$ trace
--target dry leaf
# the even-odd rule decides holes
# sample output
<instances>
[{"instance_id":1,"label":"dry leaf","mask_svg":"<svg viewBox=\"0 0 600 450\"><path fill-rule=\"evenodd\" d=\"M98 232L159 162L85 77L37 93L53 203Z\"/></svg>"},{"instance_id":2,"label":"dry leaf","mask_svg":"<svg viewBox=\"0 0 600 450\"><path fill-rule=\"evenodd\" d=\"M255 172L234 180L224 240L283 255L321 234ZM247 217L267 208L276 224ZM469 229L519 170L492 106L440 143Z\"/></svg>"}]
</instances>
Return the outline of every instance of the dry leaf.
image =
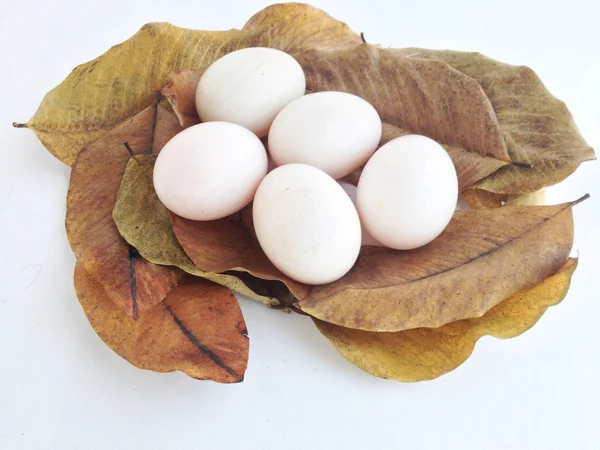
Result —
<instances>
[{"instance_id":1,"label":"dry leaf","mask_svg":"<svg viewBox=\"0 0 600 450\"><path fill-rule=\"evenodd\" d=\"M479 318L462 320L450 323L439 328L421 328L391 333L378 333L344 328L314 319L318 328L344 357L362 369L378 377L410 382L433 379L453 370L465 361L473 351L476 341L483 336L488 335L504 339L515 337L523 333L535 324L549 307L557 304L565 297L573 274L577 265L577 259L569 259L558 272L532 288L520 291L508 298Z\"/></svg>"},{"instance_id":2,"label":"dry leaf","mask_svg":"<svg viewBox=\"0 0 600 450\"><path fill-rule=\"evenodd\" d=\"M557 275L545 280L567 260L573 237L572 206L577 203L544 207L511 206L540 202L538 195L524 195L565 178L583 161L595 156L579 134L565 105L551 96L531 69L506 65L475 54L414 49L388 50L366 44L344 24L308 5L292 3L271 6L252 17L243 29L220 32L187 30L163 23L146 24L136 35L92 61L75 68L63 83L48 93L31 121L15 126L32 128L50 151L67 164L74 164L68 198L67 233L78 262L75 282L80 300L92 325L110 347L137 366L158 371L181 370L194 377L225 382L241 381L247 364L248 342L240 309L230 291L205 280L190 277L171 265L223 284L264 302L273 297L314 316L318 326L349 360L379 376L407 380L432 378L453 369L470 355L475 341L484 333L504 337L518 334L536 322L546 307L563 297L576 263L571 260ZM374 105L384 121L384 141L408 132L427 135L443 144L453 160L465 198L473 207L494 209L457 212L447 230L428 247L406 252L365 246L355 267L342 280L312 288L285 277L266 258L252 232L250 207L229 218L212 222L193 222L167 213L152 189L151 176L154 157L172 135L198 121L194 103L195 86L203 68L225 54L249 46L268 46L284 50L299 60L306 73L309 91L338 90L357 94ZM155 92L160 89L172 107L155 101ZM138 158L131 161L123 142L127 141Z\"/></svg>"},{"instance_id":3,"label":"dry leaf","mask_svg":"<svg viewBox=\"0 0 600 450\"><path fill-rule=\"evenodd\" d=\"M505 205L537 206L546 204L546 189L543 188L535 192L515 195L499 194L480 189L469 189L463 192L463 197L469 206L474 209L496 208Z\"/></svg>"},{"instance_id":4,"label":"dry leaf","mask_svg":"<svg viewBox=\"0 0 600 450\"><path fill-rule=\"evenodd\" d=\"M462 148L450 145L441 144L448 153L452 160L457 172L459 190L462 191L471 186L485 176L498 168L503 166L505 162L472 152L466 152ZM380 147L394 139L411 133L408 131L384 122L382 128L382 136L378 147ZM357 185L364 166L363 166L346 176L343 180L355 185Z\"/></svg>"},{"instance_id":5,"label":"dry leaf","mask_svg":"<svg viewBox=\"0 0 600 450\"><path fill-rule=\"evenodd\" d=\"M328 50L351 47L362 42L361 37L350 29L345 23L336 20L321 10L302 3L283 3L272 5L264 9L248 20L241 31L266 34L268 38L268 46L282 50L293 55L298 54L310 49L319 49Z\"/></svg>"},{"instance_id":6,"label":"dry leaf","mask_svg":"<svg viewBox=\"0 0 600 450\"><path fill-rule=\"evenodd\" d=\"M75 286L79 300L93 328L103 341L118 354L139 368L162 372L181 371L196 379L208 379L225 383L242 382L247 365L249 344L246 327L237 301L230 290L199 278L189 276L183 279L160 304L156 305L138 320L134 320L111 302L103 288L82 266L78 265L75 271Z\"/></svg>"},{"instance_id":7,"label":"dry leaf","mask_svg":"<svg viewBox=\"0 0 600 450\"><path fill-rule=\"evenodd\" d=\"M364 44L332 52L318 51L307 51L298 57L307 77L307 89L312 91L335 90L353 93L370 102L378 111L391 137L396 137L408 132L426 135L446 146L461 178L461 188L465 188L510 162L495 114L486 96L477 82L439 61L417 60L408 59L387 50ZM390 125L401 129L394 132Z\"/></svg>"},{"instance_id":8,"label":"dry leaf","mask_svg":"<svg viewBox=\"0 0 600 450\"><path fill-rule=\"evenodd\" d=\"M79 264L84 267L87 273L101 284L108 298L134 318L138 317L163 299L180 277L180 272L174 268L152 265L140 257L135 250L122 239L112 219L112 213L123 174L130 157L124 142L128 143L135 154L146 154L157 153L167 141L181 129L175 117L160 104L157 103L119 125L83 149L73 167L67 199L66 229L69 241Z\"/></svg>"},{"instance_id":9,"label":"dry leaf","mask_svg":"<svg viewBox=\"0 0 600 450\"><path fill-rule=\"evenodd\" d=\"M303 298L308 294L310 287L295 281L286 276L273 266L264 253L255 237L245 225L238 215L214 221L194 221L186 219L171 213L171 220L174 233L186 253L197 267L209 272L243 271L263 280L270 280L283 282L296 297ZM293 295L289 295L286 290L282 289L283 297L277 297L285 305L290 304L293 299Z\"/></svg>"},{"instance_id":10,"label":"dry leaf","mask_svg":"<svg viewBox=\"0 0 600 450\"><path fill-rule=\"evenodd\" d=\"M539 190L531 193L529 193L518 195L508 195L506 201L506 205L531 205L535 206L540 205L544 205L546 202L546 190L547 189L543 188Z\"/></svg>"},{"instance_id":11,"label":"dry leaf","mask_svg":"<svg viewBox=\"0 0 600 450\"><path fill-rule=\"evenodd\" d=\"M376 247L364 247L354 268L340 280L326 285L313 287L308 297L300 299L295 306L316 318L345 327L374 331L398 331L421 327L437 327L456 320L478 317L515 292L539 283L557 270L567 260L573 241L572 207L576 203L535 207L512 206L487 210L457 211L448 227L436 240L424 247L410 251L397 251Z\"/></svg>"},{"instance_id":12,"label":"dry leaf","mask_svg":"<svg viewBox=\"0 0 600 450\"><path fill-rule=\"evenodd\" d=\"M281 4L268 7L251 18L244 30L214 31L203 31L184 29L165 23L150 23L145 25L130 39L113 47L97 59L76 67L62 83L47 94L33 117L25 124L14 124L20 127L28 127L34 131L48 150L65 163L71 165L82 147L105 133L127 118L131 117L153 103L156 91L161 89L169 80L169 76L173 71L186 68L200 68L237 49L255 46L270 46L293 53L312 48L328 48L344 47L360 41L360 37L355 34L344 24L333 19L322 11L305 4Z\"/></svg>"},{"instance_id":13,"label":"dry leaf","mask_svg":"<svg viewBox=\"0 0 600 450\"><path fill-rule=\"evenodd\" d=\"M223 274L205 272L196 266L185 253L176 238L172 229L168 211L158 198L154 189L152 177L155 159L154 155L142 155L130 160L125 171L118 194L113 213L113 218L121 236L140 253L143 258L154 264L176 266L190 274L203 277L263 303L277 307L280 303L269 290L269 286L264 283L259 283L247 278L243 275Z\"/></svg>"},{"instance_id":14,"label":"dry leaf","mask_svg":"<svg viewBox=\"0 0 600 450\"><path fill-rule=\"evenodd\" d=\"M71 165L82 147L105 133L124 120L135 115L153 102L157 91L165 85L171 72L178 68L203 66L234 50L245 46L241 32L234 30L224 32L187 30L165 23L150 23L145 25L130 39L109 49L106 53L94 60L76 67L62 83L47 94L36 113L25 125L34 131L48 150L65 163Z\"/></svg>"},{"instance_id":15,"label":"dry leaf","mask_svg":"<svg viewBox=\"0 0 600 450\"><path fill-rule=\"evenodd\" d=\"M503 206L508 195L502 194L498 194L481 189L468 189L462 192L463 197L471 209L482 209L497 208Z\"/></svg>"},{"instance_id":16,"label":"dry leaf","mask_svg":"<svg viewBox=\"0 0 600 450\"><path fill-rule=\"evenodd\" d=\"M508 151L512 160L524 163L524 166L510 165L503 167L493 174L477 183L476 187L500 194L519 194L535 191L563 180L575 171L581 162L596 158L594 152L580 134L565 104L551 95L536 74L528 67L505 64L476 53L431 50L411 48L394 51L413 60L432 59L442 61L477 81L486 93L493 107L505 137Z\"/></svg>"},{"instance_id":17,"label":"dry leaf","mask_svg":"<svg viewBox=\"0 0 600 450\"><path fill-rule=\"evenodd\" d=\"M200 122L196 109L195 98L196 88L205 69L194 70L188 69L186 70L178 70L170 75L171 80L161 91L162 95L167 99L178 118L181 125L185 128L196 124Z\"/></svg>"}]
</instances>

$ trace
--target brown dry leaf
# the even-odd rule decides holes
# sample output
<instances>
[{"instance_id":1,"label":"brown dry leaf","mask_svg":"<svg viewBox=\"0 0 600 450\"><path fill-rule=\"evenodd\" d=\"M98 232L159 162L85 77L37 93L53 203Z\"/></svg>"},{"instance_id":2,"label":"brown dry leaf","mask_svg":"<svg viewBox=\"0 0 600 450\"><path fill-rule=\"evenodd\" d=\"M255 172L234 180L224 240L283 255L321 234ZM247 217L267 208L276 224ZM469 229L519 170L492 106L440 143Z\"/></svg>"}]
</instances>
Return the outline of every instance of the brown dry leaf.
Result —
<instances>
[{"instance_id":1,"label":"brown dry leaf","mask_svg":"<svg viewBox=\"0 0 600 450\"><path fill-rule=\"evenodd\" d=\"M129 119L84 148L73 166L67 199L66 229L69 241L78 262L86 270L87 274L101 284L108 298L134 318L138 317L163 299L180 277L180 271L174 268L153 265L138 256L137 252L120 235L112 218L112 213L123 174L130 157L124 142L128 143L135 154L156 154L168 140L181 130L176 118L159 102Z\"/></svg>"},{"instance_id":2,"label":"brown dry leaf","mask_svg":"<svg viewBox=\"0 0 600 450\"><path fill-rule=\"evenodd\" d=\"M364 247L354 268L340 280L326 285L314 286L306 298L300 297L295 306L316 318L345 327L374 331L395 331L423 327L437 327L456 320L478 317L515 292L538 284L557 270L567 260L573 241L572 206L580 201L553 206L508 206L493 209L457 211L446 230L435 240L426 246L412 251L398 251L377 247Z\"/></svg>"},{"instance_id":3,"label":"brown dry leaf","mask_svg":"<svg viewBox=\"0 0 600 450\"><path fill-rule=\"evenodd\" d=\"M510 162L499 125L489 101L476 81L438 61L414 60L400 56L391 51L364 44L334 51L307 51L297 58L304 70L307 78L307 88L311 91L335 90L352 93L370 102L378 111L392 138L409 132L426 135L446 146L456 166L461 179L461 188L465 188ZM395 132L390 126L400 128Z\"/></svg>"},{"instance_id":4,"label":"brown dry leaf","mask_svg":"<svg viewBox=\"0 0 600 450\"><path fill-rule=\"evenodd\" d=\"M196 379L208 379L224 383L242 382L247 365L249 344L245 322L236 299L230 290L199 278L189 276L183 279L162 302L156 305L138 320L133 320L111 301L100 283L78 264L75 270L75 286L79 300L94 330L111 349L137 367L160 372L181 371Z\"/></svg>"},{"instance_id":5,"label":"brown dry leaf","mask_svg":"<svg viewBox=\"0 0 600 450\"><path fill-rule=\"evenodd\" d=\"M515 66L499 62L479 54L453 51L442 51L411 48L393 51L414 60L435 60L442 61L477 81L486 93L493 107L505 137L510 158L526 165L506 165L495 173L477 183L476 187L500 194L518 194L532 192L561 181L574 172L581 162L596 158L593 149L588 145L580 134L565 104L551 95L534 71L524 66Z\"/></svg>"},{"instance_id":6,"label":"brown dry leaf","mask_svg":"<svg viewBox=\"0 0 600 450\"><path fill-rule=\"evenodd\" d=\"M213 221L194 221L186 219L171 213L171 220L174 233L186 253L197 267L210 272L243 271L263 280L281 281L296 297L303 298L308 294L310 287L289 278L279 271L268 259L262 250L256 238L240 219L239 215ZM277 297L284 305L289 305L294 296L288 295L286 290L282 289L283 297Z\"/></svg>"},{"instance_id":7,"label":"brown dry leaf","mask_svg":"<svg viewBox=\"0 0 600 450\"><path fill-rule=\"evenodd\" d=\"M471 152L465 152L462 148L450 145L441 144L448 153L452 160L457 172L459 190L462 191L471 186L492 171L506 164L497 160ZM382 129L382 136L378 147L380 147L394 139L411 133L408 131L384 122ZM346 176L343 180L355 185L357 185L364 166L363 166Z\"/></svg>"},{"instance_id":8,"label":"brown dry leaf","mask_svg":"<svg viewBox=\"0 0 600 450\"><path fill-rule=\"evenodd\" d=\"M13 124L19 127L28 127L34 131L49 151L65 163L71 165L82 147L153 103L156 91L161 89L169 80L169 76L174 70L205 67L226 54L238 49L255 46L270 46L293 53L312 48L328 48L345 47L361 40L346 25L333 19L322 11L305 4L278 4L266 8L250 19L244 30L214 31L202 31L179 28L167 23L150 23L145 25L130 39L111 48L99 58L76 67L62 83L47 94L33 117L25 124Z\"/></svg>"},{"instance_id":9,"label":"brown dry leaf","mask_svg":"<svg viewBox=\"0 0 600 450\"><path fill-rule=\"evenodd\" d=\"M497 208L502 207L508 195L502 194L498 194L480 189L468 189L462 192L463 197L471 209L484 209Z\"/></svg>"},{"instance_id":10,"label":"brown dry leaf","mask_svg":"<svg viewBox=\"0 0 600 450\"><path fill-rule=\"evenodd\" d=\"M362 369L376 376L407 382L423 381L436 378L455 369L470 356L478 339L486 335L504 339L516 337L531 328L541 317L549 307L557 304L565 297L573 274L577 265L577 260L570 258L558 272L532 288L520 291L508 298L479 318L462 320L450 323L439 328L421 328L391 333L378 333L344 328L314 319L318 328L344 357Z\"/></svg>"},{"instance_id":11,"label":"brown dry leaf","mask_svg":"<svg viewBox=\"0 0 600 450\"><path fill-rule=\"evenodd\" d=\"M537 206L546 204L546 190L543 188L535 192L516 195L498 194L480 189L469 189L462 192L463 197L469 206L473 209L497 208L506 205Z\"/></svg>"},{"instance_id":12,"label":"brown dry leaf","mask_svg":"<svg viewBox=\"0 0 600 450\"><path fill-rule=\"evenodd\" d=\"M200 69L194 70L189 69L185 70L177 70L170 75L171 80L161 91L162 95L167 99L178 118L181 125L185 128L196 124L200 122L196 109L195 98L196 88L205 69Z\"/></svg>"},{"instance_id":13,"label":"brown dry leaf","mask_svg":"<svg viewBox=\"0 0 600 450\"><path fill-rule=\"evenodd\" d=\"M152 177L155 159L154 155L140 155L134 159L130 159L124 173L113 212L113 217L118 230L122 237L132 246L136 249L143 258L154 264L176 266L188 273L205 278L263 303L273 306L279 306L280 302L269 293L268 286L260 286L243 276L231 274L222 274L205 272L196 266L185 253L176 238L172 229L168 211L158 198L154 189ZM260 293L253 291L252 286Z\"/></svg>"},{"instance_id":14,"label":"brown dry leaf","mask_svg":"<svg viewBox=\"0 0 600 450\"><path fill-rule=\"evenodd\" d=\"M268 35L268 46L280 49L290 54L295 55L310 49L320 49L329 50L339 48L351 47L362 42L361 37L350 29L345 23L336 20L321 10L302 3L283 3L272 5L264 9L249 19L241 31L252 33L262 33Z\"/></svg>"}]
</instances>

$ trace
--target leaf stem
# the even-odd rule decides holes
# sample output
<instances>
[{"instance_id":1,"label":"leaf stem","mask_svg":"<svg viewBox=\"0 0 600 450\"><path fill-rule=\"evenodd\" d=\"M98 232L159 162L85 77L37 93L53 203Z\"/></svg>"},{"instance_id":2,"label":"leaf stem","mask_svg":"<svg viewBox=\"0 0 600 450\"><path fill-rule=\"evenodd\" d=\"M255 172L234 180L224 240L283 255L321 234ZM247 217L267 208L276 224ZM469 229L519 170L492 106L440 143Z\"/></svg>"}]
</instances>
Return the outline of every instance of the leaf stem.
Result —
<instances>
[{"instance_id":1,"label":"leaf stem","mask_svg":"<svg viewBox=\"0 0 600 450\"><path fill-rule=\"evenodd\" d=\"M366 39L365 38L364 32L361 32L360 35L360 37L363 43L367 43Z\"/></svg>"},{"instance_id":2,"label":"leaf stem","mask_svg":"<svg viewBox=\"0 0 600 450\"><path fill-rule=\"evenodd\" d=\"M13 127L18 128L27 128L27 124L23 123L20 123L14 122L12 123Z\"/></svg>"},{"instance_id":3,"label":"leaf stem","mask_svg":"<svg viewBox=\"0 0 600 450\"><path fill-rule=\"evenodd\" d=\"M574 206L590 198L590 194L588 193L587 193L578 199L572 202L571 206Z\"/></svg>"}]
</instances>

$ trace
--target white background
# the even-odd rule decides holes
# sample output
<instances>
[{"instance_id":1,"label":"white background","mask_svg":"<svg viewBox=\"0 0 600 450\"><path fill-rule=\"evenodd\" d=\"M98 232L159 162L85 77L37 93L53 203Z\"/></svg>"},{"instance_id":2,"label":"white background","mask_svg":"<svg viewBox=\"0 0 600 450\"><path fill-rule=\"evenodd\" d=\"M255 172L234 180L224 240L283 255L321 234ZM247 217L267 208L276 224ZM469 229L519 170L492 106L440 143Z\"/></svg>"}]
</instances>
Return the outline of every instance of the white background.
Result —
<instances>
[{"instance_id":1,"label":"white background","mask_svg":"<svg viewBox=\"0 0 600 450\"><path fill-rule=\"evenodd\" d=\"M64 231L65 200L70 169L49 155L30 131L11 129L12 120L25 121L34 113L45 92L60 82L76 64L95 58L112 45L129 37L146 21L169 21L180 26L204 29L238 28L255 12L267 5L267 1L49 0L0 0L0 449L377 449L381 448L526 449L600 449L600 296L598 286L600 271L600 175L597 163L586 163L571 179L551 191L550 201L570 201L589 191L593 198L576 208L576 248L582 259L566 301L550 310L533 330L511 341L483 338L470 359L454 372L432 382L405 384L377 379L345 362L305 317L274 312L244 298L241 302L251 337L250 363L245 382L234 386L192 380L181 373L161 374L138 370L109 350L92 331L75 297L72 280L74 261ZM313 3L365 34L368 41L386 45L477 50L501 60L533 66L554 94L568 103L584 136L596 149L600 148L600 43L597 23L600 11L596 0L559 2L524 0L485 1L475 0L431 1L317 0Z\"/></svg>"}]
</instances>

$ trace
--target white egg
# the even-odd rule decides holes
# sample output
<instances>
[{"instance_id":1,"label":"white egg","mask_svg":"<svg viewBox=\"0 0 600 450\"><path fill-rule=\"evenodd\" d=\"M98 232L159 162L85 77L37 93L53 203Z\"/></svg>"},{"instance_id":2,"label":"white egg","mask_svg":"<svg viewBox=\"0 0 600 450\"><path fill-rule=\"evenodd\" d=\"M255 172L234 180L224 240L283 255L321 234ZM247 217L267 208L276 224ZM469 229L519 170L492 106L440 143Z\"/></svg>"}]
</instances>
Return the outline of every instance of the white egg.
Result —
<instances>
[{"instance_id":1,"label":"white egg","mask_svg":"<svg viewBox=\"0 0 600 450\"><path fill-rule=\"evenodd\" d=\"M277 116L272 125L268 139L269 153L278 165L293 163L303 163L319 168L337 180L363 165L377 148L382 132L382 123L376 110L366 101L354 95L341 92L318 92L301 97L287 105Z\"/></svg>"},{"instance_id":2,"label":"white egg","mask_svg":"<svg viewBox=\"0 0 600 450\"><path fill-rule=\"evenodd\" d=\"M357 188L357 205L363 224L376 240L388 247L403 250L412 249L425 245L433 240L445 229L453 214L457 203L458 189L457 175L453 163L443 147L431 139L418 135L406 135L393 140L381 147L372 157L363 170Z\"/></svg>"},{"instance_id":3,"label":"white egg","mask_svg":"<svg viewBox=\"0 0 600 450\"><path fill-rule=\"evenodd\" d=\"M357 187L347 182L343 181L339 181L339 183L355 206L356 208L356 197ZM382 246L379 242L375 240L366 228L361 224L362 245L375 246Z\"/></svg>"},{"instance_id":4,"label":"white egg","mask_svg":"<svg viewBox=\"0 0 600 450\"><path fill-rule=\"evenodd\" d=\"M160 200L168 209L185 218L202 221L219 219L232 214L241 209L251 201L258 186L267 172L267 154L262 142L250 131L238 125L224 122L209 122L190 127L173 137L163 148L156 161L153 177L155 190Z\"/></svg>"},{"instance_id":5,"label":"white egg","mask_svg":"<svg viewBox=\"0 0 600 450\"><path fill-rule=\"evenodd\" d=\"M200 80L196 92L196 107L201 121L226 121L246 127L260 137L266 136L275 117L286 105L295 99L304 95L306 86L304 71L295 59L286 53L276 49L256 47L239 50L228 54L216 61L205 71Z\"/></svg>"},{"instance_id":6,"label":"white egg","mask_svg":"<svg viewBox=\"0 0 600 450\"><path fill-rule=\"evenodd\" d=\"M361 245L361 231L359 218L355 207L342 188L335 180L320 170L304 164L289 164L275 169L265 177L257 190L253 205L253 221L258 240L267 257L280 270L291 278L301 282L314 285L323 284L337 280L349 271L356 261Z\"/></svg>"}]
</instances>

